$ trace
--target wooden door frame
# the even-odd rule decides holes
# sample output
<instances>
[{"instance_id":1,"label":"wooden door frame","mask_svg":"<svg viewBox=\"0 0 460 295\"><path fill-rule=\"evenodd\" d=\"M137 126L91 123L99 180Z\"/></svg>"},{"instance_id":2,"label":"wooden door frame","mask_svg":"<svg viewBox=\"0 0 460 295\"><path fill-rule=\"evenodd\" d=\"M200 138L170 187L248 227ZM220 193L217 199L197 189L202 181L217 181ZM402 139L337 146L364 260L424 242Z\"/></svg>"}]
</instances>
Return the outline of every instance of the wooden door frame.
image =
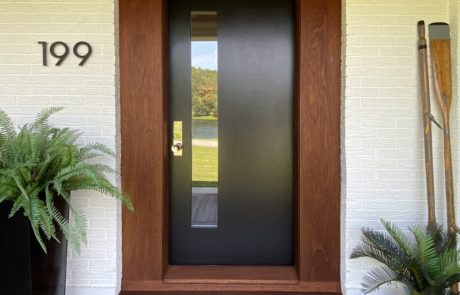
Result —
<instances>
[{"instance_id":1,"label":"wooden door frame","mask_svg":"<svg viewBox=\"0 0 460 295\"><path fill-rule=\"evenodd\" d=\"M295 265L291 267L221 266L169 266L168 261L168 177L169 173L168 112L168 53L167 0L119 0L120 31L121 139L121 157L122 187L132 198L136 210L134 214L124 211L122 215L122 295L140 291L144 294L189 294L195 292L249 293L253 292L278 293L341 294L340 277L340 101L341 85L341 0L297 0L296 65L296 144L295 203L296 233Z\"/></svg>"}]
</instances>

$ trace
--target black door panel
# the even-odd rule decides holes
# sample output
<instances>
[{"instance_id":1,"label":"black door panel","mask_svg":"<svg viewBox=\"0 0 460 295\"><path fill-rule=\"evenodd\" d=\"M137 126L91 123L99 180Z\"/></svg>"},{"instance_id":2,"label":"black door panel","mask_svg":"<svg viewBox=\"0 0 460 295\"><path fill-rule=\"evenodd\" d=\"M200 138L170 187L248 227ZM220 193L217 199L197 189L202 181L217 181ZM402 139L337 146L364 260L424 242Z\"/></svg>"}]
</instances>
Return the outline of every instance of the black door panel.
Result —
<instances>
[{"instance_id":1,"label":"black door panel","mask_svg":"<svg viewBox=\"0 0 460 295\"><path fill-rule=\"evenodd\" d=\"M183 154L180 158L171 155L170 194L170 264L255 265L293 265L293 148L294 44L294 2L283 0L216 0L208 1L171 0L169 6L170 60L170 126L176 121L183 121ZM191 228L192 167L191 134L192 123L190 15L192 11L217 11L218 29L218 223L217 228Z\"/></svg>"}]
</instances>

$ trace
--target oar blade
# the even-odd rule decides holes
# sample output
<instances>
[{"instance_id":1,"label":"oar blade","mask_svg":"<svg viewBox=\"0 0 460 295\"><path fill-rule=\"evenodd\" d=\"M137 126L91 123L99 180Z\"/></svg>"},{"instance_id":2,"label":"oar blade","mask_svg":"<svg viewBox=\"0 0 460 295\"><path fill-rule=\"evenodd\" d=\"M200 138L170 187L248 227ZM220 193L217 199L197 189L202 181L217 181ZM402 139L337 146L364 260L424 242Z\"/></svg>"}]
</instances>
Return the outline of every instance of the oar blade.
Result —
<instances>
[{"instance_id":1,"label":"oar blade","mask_svg":"<svg viewBox=\"0 0 460 295\"><path fill-rule=\"evenodd\" d=\"M448 23L433 23L429 25L429 33L431 53L437 97L442 109L448 114L450 110L452 101L452 85L451 62L450 30Z\"/></svg>"}]
</instances>

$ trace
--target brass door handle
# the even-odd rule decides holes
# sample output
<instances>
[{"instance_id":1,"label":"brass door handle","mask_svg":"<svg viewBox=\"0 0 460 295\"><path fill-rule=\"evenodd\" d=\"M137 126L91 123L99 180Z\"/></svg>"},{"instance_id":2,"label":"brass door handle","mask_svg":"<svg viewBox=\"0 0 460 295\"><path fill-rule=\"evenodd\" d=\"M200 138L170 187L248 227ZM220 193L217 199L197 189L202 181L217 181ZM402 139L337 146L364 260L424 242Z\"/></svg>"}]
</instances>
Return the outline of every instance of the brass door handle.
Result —
<instances>
[{"instance_id":1,"label":"brass door handle","mask_svg":"<svg viewBox=\"0 0 460 295\"><path fill-rule=\"evenodd\" d=\"M183 148L183 144L180 142L178 142L176 143L171 146L171 150L175 156L179 155L179 152L181 155Z\"/></svg>"},{"instance_id":2,"label":"brass door handle","mask_svg":"<svg viewBox=\"0 0 460 295\"><path fill-rule=\"evenodd\" d=\"M174 157L181 157L183 154L182 149L183 151L183 143L182 145L183 139L183 126L182 121L173 121L173 131L172 129L173 135L173 140L171 148L171 150L173 153Z\"/></svg>"}]
</instances>

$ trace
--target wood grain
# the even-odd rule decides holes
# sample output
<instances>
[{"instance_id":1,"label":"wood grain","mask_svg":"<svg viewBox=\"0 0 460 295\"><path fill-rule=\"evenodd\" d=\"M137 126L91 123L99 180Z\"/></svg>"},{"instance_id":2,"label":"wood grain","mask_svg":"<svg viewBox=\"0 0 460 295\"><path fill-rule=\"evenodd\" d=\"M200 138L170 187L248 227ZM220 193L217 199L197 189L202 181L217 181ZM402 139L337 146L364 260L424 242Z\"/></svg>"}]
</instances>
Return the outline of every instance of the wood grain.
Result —
<instances>
[{"instance_id":1,"label":"wood grain","mask_svg":"<svg viewBox=\"0 0 460 295\"><path fill-rule=\"evenodd\" d=\"M274 267L252 266L170 266L167 271L164 278L164 283L178 283L176 284L193 283L220 284L299 284L295 267Z\"/></svg>"},{"instance_id":2,"label":"wood grain","mask_svg":"<svg viewBox=\"0 0 460 295\"><path fill-rule=\"evenodd\" d=\"M283 294L291 292L296 293L307 293L310 295L314 294L333 293L335 294L340 293L341 288L340 283L334 282L301 282L297 284L250 284L246 283L242 284L236 284L218 283L214 284L204 283L185 283L181 284L177 283L166 283L155 281L138 281L134 282L128 282L122 291L141 292L152 291L152 294L157 294L156 292L207 292L211 294L223 292L234 292L234 294L246 294L246 292L268 292L280 292Z\"/></svg>"},{"instance_id":3,"label":"wood grain","mask_svg":"<svg viewBox=\"0 0 460 295\"><path fill-rule=\"evenodd\" d=\"M163 242L167 240L166 226L167 222L165 197L167 193L166 179L167 173L166 134L165 130L166 124L165 100L166 94L165 82L166 71L164 20L164 0L120 0L120 47L121 101L121 159L122 187L132 198L136 212L133 214L123 211L122 241L123 245L123 280L161 280L167 263L166 248Z\"/></svg>"},{"instance_id":4,"label":"wood grain","mask_svg":"<svg viewBox=\"0 0 460 295\"><path fill-rule=\"evenodd\" d=\"M430 118L431 112L429 77L427 42L425 36L425 25L424 21L420 21L417 26L419 39L418 44L419 77L420 81L420 94L422 102L422 113L423 119L424 141L425 167L427 193L428 221L428 229L434 233L437 229L436 210L434 186L433 158L432 135L432 123Z\"/></svg>"},{"instance_id":5,"label":"wood grain","mask_svg":"<svg viewBox=\"0 0 460 295\"><path fill-rule=\"evenodd\" d=\"M298 144L298 229L299 246L298 251L298 261L299 277L301 281L325 281L340 282L340 104L341 80L341 2L334 0L299 0L299 29L298 49L299 59Z\"/></svg>"},{"instance_id":6,"label":"wood grain","mask_svg":"<svg viewBox=\"0 0 460 295\"><path fill-rule=\"evenodd\" d=\"M455 210L454 185L452 163L450 128L450 113L452 101L452 81L451 58L451 53L450 40L431 39L430 44L432 65L433 69L433 76L437 101L441 111L443 122L444 148L444 165L445 175L446 197L448 232L452 241L456 241L457 228ZM455 246L456 242L453 243Z\"/></svg>"},{"instance_id":7,"label":"wood grain","mask_svg":"<svg viewBox=\"0 0 460 295\"><path fill-rule=\"evenodd\" d=\"M431 55L433 67L433 74L435 81L435 87L438 99L442 110L449 112L451 107L452 99L452 86L451 53L450 40L438 39L431 39L430 43Z\"/></svg>"},{"instance_id":8,"label":"wood grain","mask_svg":"<svg viewBox=\"0 0 460 295\"><path fill-rule=\"evenodd\" d=\"M220 270L212 282L206 271L200 271L191 267L187 269L168 268L168 213L167 109L167 68L165 0L120 0L121 137L122 147L122 186L132 197L136 212L132 214L123 211L123 265L122 294L241 294L301 293L316 294L340 294L340 104L341 2L334 0L297 0L298 50L297 128L296 183L297 189L296 212L297 224L296 267L295 284L292 271L273 278L275 267L269 267L259 270L252 268L245 281L238 272L242 269L228 272Z\"/></svg>"},{"instance_id":9,"label":"wood grain","mask_svg":"<svg viewBox=\"0 0 460 295\"><path fill-rule=\"evenodd\" d=\"M449 242L449 246L453 248L457 248L457 238L458 228L456 224L453 172L452 165L450 129L450 111L452 103L452 80L450 35L448 24L444 23L435 23L430 25L430 42L431 56L433 71L433 76L437 101L442 113L444 142L444 163L445 177L446 195L447 219ZM454 284L450 289L452 294L458 294L458 284ZM436 27L440 28L442 31L431 30ZM447 36L442 37L443 33Z\"/></svg>"},{"instance_id":10,"label":"wood grain","mask_svg":"<svg viewBox=\"0 0 460 295\"><path fill-rule=\"evenodd\" d=\"M122 295L209 295L211 292L203 291L172 291L174 292L168 291L124 291L119 294ZM278 292L256 291L248 291L243 293L246 295L297 295L302 292ZM212 292L212 294L225 295L238 295L242 292L228 291L218 291L216 292ZM342 293L328 292L317 292L315 293L307 293L310 295L338 295Z\"/></svg>"}]
</instances>

